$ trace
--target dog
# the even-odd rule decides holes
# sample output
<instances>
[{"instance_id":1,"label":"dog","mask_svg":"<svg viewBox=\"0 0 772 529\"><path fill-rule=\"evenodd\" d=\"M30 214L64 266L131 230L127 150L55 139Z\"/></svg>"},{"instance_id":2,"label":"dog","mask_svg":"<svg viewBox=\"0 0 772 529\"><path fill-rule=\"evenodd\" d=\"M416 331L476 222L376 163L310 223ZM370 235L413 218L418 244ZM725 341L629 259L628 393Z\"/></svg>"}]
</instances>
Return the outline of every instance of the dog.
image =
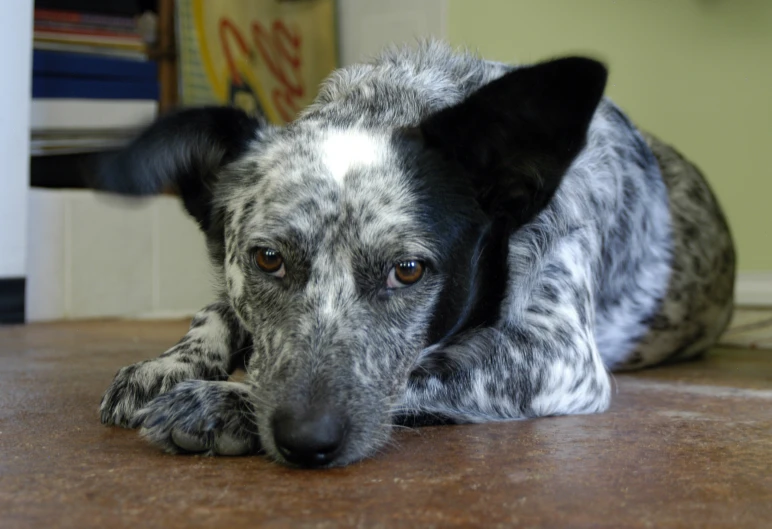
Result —
<instances>
[{"instance_id":1,"label":"dog","mask_svg":"<svg viewBox=\"0 0 772 529\"><path fill-rule=\"evenodd\" d=\"M735 257L731 235L717 201L699 170L670 146L639 130L604 94L608 71L601 62L581 56L511 67L428 41L416 48L391 48L370 63L337 69L323 84L315 101L291 124L278 128L230 107L191 108L162 117L102 168L98 188L123 194L150 195L174 185L205 236L218 284L218 298L195 316L183 340L159 357L120 369L101 402L102 423L140 429L143 436L168 452L240 455L261 451L282 464L305 467L343 466L372 455L386 444L395 425L475 423L605 411L610 403L610 372L696 357L718 339L732 315ZM227 380L239 365L247 369L245 383Z\"/></svg>"}]
</instances>

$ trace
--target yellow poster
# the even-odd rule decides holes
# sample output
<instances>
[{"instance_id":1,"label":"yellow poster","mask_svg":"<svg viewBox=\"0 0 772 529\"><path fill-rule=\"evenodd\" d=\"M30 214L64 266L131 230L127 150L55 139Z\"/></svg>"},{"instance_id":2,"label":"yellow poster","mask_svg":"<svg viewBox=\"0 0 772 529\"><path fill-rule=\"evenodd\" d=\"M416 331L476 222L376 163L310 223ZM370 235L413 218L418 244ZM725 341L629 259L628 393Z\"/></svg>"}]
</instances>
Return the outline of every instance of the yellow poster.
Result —
<instances>
[{"instance_id":1,"label":"yellow poster","mask_svg":"<svg viewBox=\"0 0 772 529\"><path fill-rule=\"evenodd\" d=\"M232 104L252 113L260 113L276 124L289 122L315 97L319 83L336 67L336 46L334 0L177 0L177 13L180 77L180 100L183 105Z\"/></svg>"}]
</instances>

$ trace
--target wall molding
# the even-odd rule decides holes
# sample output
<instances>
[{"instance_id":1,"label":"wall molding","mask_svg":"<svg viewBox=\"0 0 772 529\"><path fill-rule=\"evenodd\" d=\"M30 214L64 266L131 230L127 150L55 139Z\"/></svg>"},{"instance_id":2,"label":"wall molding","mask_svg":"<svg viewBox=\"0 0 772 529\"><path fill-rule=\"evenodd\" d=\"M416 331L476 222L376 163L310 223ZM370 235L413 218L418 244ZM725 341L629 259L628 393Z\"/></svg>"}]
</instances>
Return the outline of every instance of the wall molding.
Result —
<instances>
[{"instance_id":1,"label":"wall molding","mask_svg":"<svg viewBox=\"0 0 772 529\"><path fill-rule=\"evenodd\" d=\"M735 291L735 303L739 306L765 306L772 307L772 271L747 271L745 272L738 272L736 280Z\"/></svg>"},{"instance_id":2,"label":"wall molding","mask_svg":"<svg viewBox=\"0 0 772 529\"><path fill-rule=\"evenodd\" d=\"M2 278L0 281L0 324L17 324L24 323L25 319L25 278Z\"/></svg>"}]
</instances>

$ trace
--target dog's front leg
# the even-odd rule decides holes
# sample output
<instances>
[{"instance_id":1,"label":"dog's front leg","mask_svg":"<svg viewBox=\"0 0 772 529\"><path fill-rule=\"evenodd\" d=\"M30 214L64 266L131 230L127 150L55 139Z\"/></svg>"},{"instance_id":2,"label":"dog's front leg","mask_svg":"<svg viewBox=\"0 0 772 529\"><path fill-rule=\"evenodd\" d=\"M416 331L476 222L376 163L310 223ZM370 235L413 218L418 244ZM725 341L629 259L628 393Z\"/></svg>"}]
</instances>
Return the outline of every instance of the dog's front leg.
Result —
<instances>
[{"instance_id":1,"label":"dog's front leg","mask_svg":"<svg viewBox=\"0 0 772 529\"><path fill-rule=\"evenodd\" d=\"M592 327L593 311L591 296L587 288L567 288L568 282L555 280L543 287L553 301L538 300L513 323L473 331L447 347L429 355L410 377L400 412L409 415L397 419L422 422L431 417L458 422L478 422L543 416L600 412L607 408L610 400L610 380L596 346Z\"/></svg>"},{"instance_id":2,"label":"dog's front leg","mask_svg":"<svg viewBox=\"0 0 772 529\"><path fill-rule=\"evenodd\" d=\"M198 379L212 381L225 381L238 364L241 357L251 349L251 336L245 331L228 303L216 302L203 309L193 318L190 329L180 342L159 357L122 368L117 374L102 399L100 409L102 423L129 427L136 413L157 396L167 392L182 381Z\"/></svg>"},{"instance_id":3,"label":"dog's front leg","mask_svg":"<svg viewBox=\"0 0 772 529\"><path fill-rule=\"evenodd\" d=\"M256 418L254 396L249 386L242 383L218 381L189 380L178 384L168 392L158 396L135 414L130 427L141 427L140 434L149 441L169 453L205 453L209 455L243 455L256 452L260 447L258 432L255 424Z\"/></svg>"},{"instance_id":4,"label":"dog's front leg","mask_svg":"<svg viewBox=\"0 0 772 529\"><path fill-rule=\"evenodd\" d=\"M489 328L476 332L461 343L443 352L443 364L417 370L410 378L397 422L433 424L435 420L457 422L479 422L556 415L603 412L608 406L610 399L609 377L594 346L584 340L571 346L537 338L524 329L504 331Z\"/></svg>"}]
</instances>

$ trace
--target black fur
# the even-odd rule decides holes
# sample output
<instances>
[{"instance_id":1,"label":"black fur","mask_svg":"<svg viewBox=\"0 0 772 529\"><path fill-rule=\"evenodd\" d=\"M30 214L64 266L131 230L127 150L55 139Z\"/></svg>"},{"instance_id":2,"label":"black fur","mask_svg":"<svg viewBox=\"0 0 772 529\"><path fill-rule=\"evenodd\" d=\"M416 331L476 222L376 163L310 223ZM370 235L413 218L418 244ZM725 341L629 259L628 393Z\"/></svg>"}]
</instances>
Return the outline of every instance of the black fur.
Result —
<instances>
[{"instance_id":1,"label":"black fur","mask_svg":"<svg viewBox=\"0 0 772 529\"><path fill-rule=\"evenodd\" d=\"M607 72L602 63L586 58L566 58L517 69L484 86L461 103L438 112L424 121L420 127L428 147L439 150L448 158L457 161L471 174L479 202L489 215L508 219L513 228L523 225L545 207L557 189L567 168L584 146L588 127L605 87Z\"/></svg>"},{"instance_id":2,"label":"black fur","mask_svg":"<svg viewBox=\"0 0 772 529\"><path fill-rule=\"evenodd\" d=\"M103 160L93 184L96 188L129 195L152 195L169 188L178 190L188 212L194 217L203 231L208 232L213 226L212 211L213 190L218 172L223 166L241 156L256 139L261 123L238 109L227 107L203 107L174 112L163 117L146 130L125 149Z\"/></svg>"}]
</instances>

